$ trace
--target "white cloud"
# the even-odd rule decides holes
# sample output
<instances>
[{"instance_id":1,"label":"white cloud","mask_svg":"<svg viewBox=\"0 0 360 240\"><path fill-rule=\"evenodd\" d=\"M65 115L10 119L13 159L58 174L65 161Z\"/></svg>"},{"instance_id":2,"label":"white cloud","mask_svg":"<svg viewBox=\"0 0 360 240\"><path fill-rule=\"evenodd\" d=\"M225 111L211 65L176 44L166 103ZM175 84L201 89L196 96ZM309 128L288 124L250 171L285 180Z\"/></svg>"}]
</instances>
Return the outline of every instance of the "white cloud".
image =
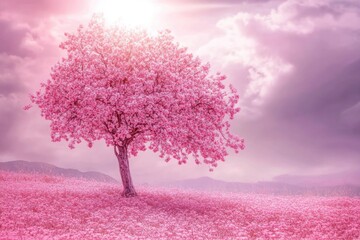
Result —
<instances>
[{"instance_id":1,"label":"white cloud","mask_svg":"<svg viewBox=\"0 0 360 240\"><path fill-rule=\"evenodd\" d=\"M253 105L261 105L271 88L281 76L291 71L293 67L290 63L286 61L265 46L261 46L256 38L247 34L247 29L250 21L261 21L266 18L259 15L251 15L247 13L240 13L235 16L220 20L217 25L224 33L223 35L213 39L199 50L200 55L219 65L223 68L230 64L237 64L247 69L248 74L246 77L249 82L244 92L243 101L249 101Z\"/></svg>"},{"instance_id":2,"label":"white cloud","mask_svg":"<svg viewBox=\"0 0 360 240\"><path fill-rule=\"evenodd\" d=\"M356 127L360 127L360 101L345 110L341 113L341 120L346 124L350 126Z\"/></svg>"}]
</instances>

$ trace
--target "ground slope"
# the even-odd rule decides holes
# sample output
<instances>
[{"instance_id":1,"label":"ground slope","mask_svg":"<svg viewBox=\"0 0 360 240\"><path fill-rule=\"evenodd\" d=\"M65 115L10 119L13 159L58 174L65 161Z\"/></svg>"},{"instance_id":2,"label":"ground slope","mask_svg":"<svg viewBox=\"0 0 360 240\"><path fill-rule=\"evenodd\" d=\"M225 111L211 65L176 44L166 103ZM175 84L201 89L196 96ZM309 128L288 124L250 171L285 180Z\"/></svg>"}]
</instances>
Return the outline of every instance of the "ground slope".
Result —
<instances>
[{"instance_id":1,"label":"ground slope","mask_svg":"<svg viewBox=\"0 0 360 240\"><path fill-rule=\"evenodd\" d=\"M172 190L144 188L138 188L139 197L126 199L120 197L121 188L115 184L40 175L34 175L0 172L0 239L162 239L348 239L360 239L360 199L347 197L285 196L278 196L251 194L210 194Z\"/></svg>"},{"instance_id":2,"label":"ground slope","mask_svg":"<svg viewBox=\"0 0 360 240\"><path fill-rule=\"evenodd\" d=\"M17 161L0 162L0 171L14 172L25 173L33 173L59 176L69 178L67 177L79 178L88 180L92 180L104 182L116 183L117 181L113 178L105 174L96 171L82 172L76 169L65 168L61 168L51 164L43 162L33 162L21 160L15 160Z\"/></svg>"}]
</instances>

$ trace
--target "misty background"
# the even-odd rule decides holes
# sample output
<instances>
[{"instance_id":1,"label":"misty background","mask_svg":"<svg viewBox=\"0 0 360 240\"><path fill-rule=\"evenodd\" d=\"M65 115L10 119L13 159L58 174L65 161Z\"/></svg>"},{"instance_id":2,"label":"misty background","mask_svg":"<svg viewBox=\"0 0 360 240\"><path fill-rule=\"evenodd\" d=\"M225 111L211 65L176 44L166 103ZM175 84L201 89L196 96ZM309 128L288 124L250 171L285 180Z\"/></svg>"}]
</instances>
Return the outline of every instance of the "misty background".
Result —
<instances>
[{"instance_id":1,"label":"misty background","mask_svg":"<svg viewBox=\"0 0 360 240\"><path fill-rule=\"evenodd\" d=\"M233 153L211 173L204 164L198 166L192 162L179 166L176 161L165 162L152 152L146 151L131 159L131 172L135 184L167 182L204 177L233 182L281 181L290 183L312 179L330 184L360 184L360 82L360 3L356 0L335 1L277 0L237 1L197 0L193 1L153 1L161 7L154 24L159 29L169 28L179 43L204 61L209 61L214 72L219 71L228 76L227 83L231 83L239 90L241 112L232 122L232 131L245 139L246 148L238 154ZM63 32L74 32L78 25L87 23L92 14L95 1L77 0L68 1L42 0L25 1L17 0L2 0L0 7L0 162L19 160L43 162L66 168L74 168L83 171L99 171L119 180L118 164L112 148L107 148L103 142L97 142L90 150L85 144L78 145L74 151L69 149L66 142L52 143L50 137L49 122L41 118L37 107L25 112L22 107L30 102L28 96L39 88L41 82L49 78L50 68L65 54L57 47L64 38Z\"/></svg>"}]
</instances>

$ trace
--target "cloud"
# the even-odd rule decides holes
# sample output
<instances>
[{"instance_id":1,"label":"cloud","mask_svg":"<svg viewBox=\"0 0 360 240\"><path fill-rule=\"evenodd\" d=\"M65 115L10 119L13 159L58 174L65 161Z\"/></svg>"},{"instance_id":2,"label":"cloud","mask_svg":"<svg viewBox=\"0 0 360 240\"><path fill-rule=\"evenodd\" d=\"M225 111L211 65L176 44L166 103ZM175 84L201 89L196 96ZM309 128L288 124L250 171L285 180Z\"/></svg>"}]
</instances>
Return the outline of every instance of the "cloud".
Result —
<instances>
[{"instance_id":1,"label":"cloud","mask_svg":"<svg viewBox=\"0 0 360 240\"><path fill-rule=\"evenodd\" d=\"M344 110L341 114L341 118L344 122L346 124L354 130L354 131L359 132L360 130L360 102L357 102L357 103Z\"/></svg>"},{"instance_id":2,"label":"cloud","mask_svg":"<svg viewBox=\"0 0 360 240\"><path fill-rule=\"evenodd\" d=\"M14 143L13 140L14 140L12 132L14 127L17 126L12 123L18 118L18 115L16 111L13 111L14 103L14 99L8 99L1 95L0 96L0 115L2 116L0 119L0 127L1 135L2 135L0 139L0 152L4 153L5 152L9 151L12 147Z\"/></svg>"},{"instance_id":3,"label":"cloud","mask_svg":"<svg viewBox=\"0 0 360 240\"><path fill-rule=\"evenodd\" d=\"M213 39L199 50L199 54L208 59L212 62L224 68L230 65L236 65L241 68L246 69L248 73L246 77L248 82L243 93L243 101L247 102L251 105L261 105L269 90L281 76L285 75L292 71L292 65L281 58L278 54L274 54L270 49L266 49L259 41L256 36L247 35L247 30L250 19L253 20L258 18L251 19L251 15L247 13L238 13L236 16L224 19L218 22L217 26L224 32L224 35Z\"/></svg>"},{"instance_id":4,"label":"cloud","mask_svg":"<svg viewBox=\"0 0 360 240\"><path fill-rule=\"evenodd\" d=\"M35 21L42 18L51 17L59 15L66 15L79 13L84 12L87 10L92 1L84 0L67 0L63 1L51 0L34 0L30 1L16 0L4 0L0 2L0 9L3 9L0 14L0 16L7 17L14 17L19 18L22 20L26 19L28 20Z\"/></svg>"},{"instance_id":5,"label":"cloud","mask_svg":"<svg viewBox=\"0 0 360 240\"><path fill-rule=\"evenodd\" d=\"M58 25L54 24L57 21L49 21L45 24L39 20L33 20L38 17L36 11L29 11L33 7L37 6L42 1L34 1L32 5L23 1L1 1L0 6L0 39L1 43L0 50L0 131L2 135L0 139L0 160L20 159L39 160L47 160L54 157L54 148L50 147L46 144L48 140L44 134L44 129L48 128L47 124L38 120L35 115L40 113L35 111L32 118L30 113L25 113L22 109L24 105L29 103L29 93L34 91L39 86L40 81L48 79L50 66L57 61L53 60L59 58L59 51L57 50L59 42L54 40Z\"/></svg>"},{"instance_id":6,"label":"cloud","mask_svg":"<svg viewBox=\"0 0 360 240\"><path fill-rule=\"evenodd\" d=\"M9 21L3 20L0 19L0 43L1 41L0 49L0 53L5 53L11 55L26 56L29 52L26 48L22 47L23 41L26 37L27 33L27 29L23 26L17 26L13 24Z\"/></svg>"},{"instance_id":7,"label":"cloud","mask_svg":"<svg viewBox=\"0 0 360 240\"><path fill-rule=\"evenodd\" d=\"M328 0L324 1L288 0L265 12L243 11L219 21L217 27L223 32L199 49L200 54L211 62L228 72L229 78L240 90L242 100L240 104L243 110L236 124L236 130L245 133L245 139L250 139L247 145L254 144L245 154L255 161L260 162L267 166L276 166L288 171L310 171L317 173L324 171L335 171L340 168L351 168L356 164L359 169L359 146L357 142L360 134L353 131L358 128L357 104L360 99L360 55L360 24L360 9L357 1L347 1L341 2Z\"/></svg>"},{"instance_id":8,"label":"cloud","mask_svg":"<svg viewBox=\"0 0 360 240\"><path fill-rule=\"evenodd\" d=\"M2 53L0 53L0 96L8 96L8 95L23 91L24 90L24 86L22 82L20 80L18 76L19 73L17 72L16 68L18 64L21 64L22 60L21 58L14 56L10 56L6 54Z\"/></svg>"}]
</instances>

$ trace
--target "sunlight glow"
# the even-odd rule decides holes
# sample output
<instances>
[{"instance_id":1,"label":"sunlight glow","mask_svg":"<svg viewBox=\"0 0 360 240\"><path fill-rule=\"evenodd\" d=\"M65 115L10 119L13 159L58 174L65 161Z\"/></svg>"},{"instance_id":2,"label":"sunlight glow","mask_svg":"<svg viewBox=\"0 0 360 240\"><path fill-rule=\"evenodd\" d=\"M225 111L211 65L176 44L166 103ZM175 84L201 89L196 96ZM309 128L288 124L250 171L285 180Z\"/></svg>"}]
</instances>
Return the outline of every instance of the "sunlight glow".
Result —
<instances>
[{"instance_id":1,"label":"sunlight glow","mask_svg":"<svg viewBox=\"0 0 360 240\"><path fill-rule=\"evenodd\" d=\"M154 22L154 19L160 7L155 5L153 1L149 0L139 0L135 1L125 0L99 0L95 6L95 11L99 13L103 13L106 20L111 24L120 23L124 24L129 27L138 27L151 28Z\"/></svg>"}]
</instances>

